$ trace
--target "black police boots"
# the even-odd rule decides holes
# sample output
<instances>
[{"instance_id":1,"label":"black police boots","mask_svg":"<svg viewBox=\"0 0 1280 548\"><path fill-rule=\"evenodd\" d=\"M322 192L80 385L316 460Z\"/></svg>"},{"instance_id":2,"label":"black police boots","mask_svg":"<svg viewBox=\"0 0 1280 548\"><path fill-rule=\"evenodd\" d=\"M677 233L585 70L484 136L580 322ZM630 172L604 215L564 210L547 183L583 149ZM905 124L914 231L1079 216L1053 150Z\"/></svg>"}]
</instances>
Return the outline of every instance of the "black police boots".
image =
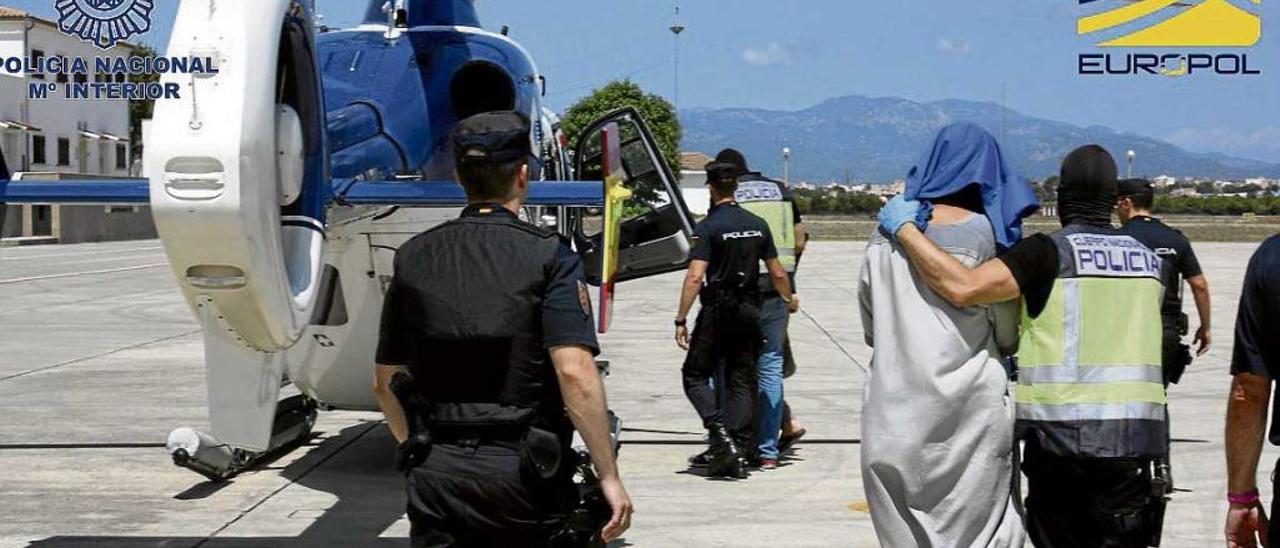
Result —
<instances>
[{"instance_id":1,"label":"black police boots","mask_svg":"<svg viewBox=\"0 0 1280 548\"><path fill-rule=\"evenodd\" d=\"M712 449L709 448L705 450L689 457L688 461L691 467L696 468L703 468L707 467L714 453Z\"/></svg>"},{"instance_id":2,"label":"black police boots","mask_svg":"<svg viewBox=\"0 0 1280 548\"><path fill-rule=\"evenodd\" d=\"M707 454L707 476L742 479L747 477L741 451L724 425L718 424L710 428L710 437L711 447Z\"/></svg>"}]
</instances>

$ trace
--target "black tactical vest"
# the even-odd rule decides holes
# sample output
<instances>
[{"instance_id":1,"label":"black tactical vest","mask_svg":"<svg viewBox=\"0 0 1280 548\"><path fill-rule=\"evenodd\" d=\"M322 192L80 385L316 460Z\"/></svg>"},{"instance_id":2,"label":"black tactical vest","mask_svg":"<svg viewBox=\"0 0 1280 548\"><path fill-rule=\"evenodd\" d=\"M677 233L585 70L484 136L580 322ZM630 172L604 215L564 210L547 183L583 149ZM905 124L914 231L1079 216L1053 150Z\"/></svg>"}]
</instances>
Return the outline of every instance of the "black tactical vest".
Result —
<instances>
[{"instance_id":1,"label":"black tactical vest","mask_svg":"<svg viewBox=\"0 0 1280 548\"><path fill-rule=\"evenodd\" d=\"M414 344L411 371L432 409L426 420L433 434L510 432L516 436L530 425L563 433L568 425L553 365L543 346L541 303L562 244L556 234L519 221L514 216L504 212L464 217L441 225L408 241L396 255L397 280L403 312L421 332Z\"/></svg>"}]
</instances>

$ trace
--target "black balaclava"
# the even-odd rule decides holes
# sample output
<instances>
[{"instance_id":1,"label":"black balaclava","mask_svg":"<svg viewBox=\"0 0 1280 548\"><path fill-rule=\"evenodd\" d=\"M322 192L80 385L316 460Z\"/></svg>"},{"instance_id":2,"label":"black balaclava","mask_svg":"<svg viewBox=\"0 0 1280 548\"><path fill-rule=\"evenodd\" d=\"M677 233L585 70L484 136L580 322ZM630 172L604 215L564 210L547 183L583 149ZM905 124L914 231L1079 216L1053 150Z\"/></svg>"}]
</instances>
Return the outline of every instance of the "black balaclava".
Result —
<instances>
[{"instance_id":1,"label":"black balaclava","mask_svg":"<svg viewBox=\"0 0 1280 548\"><path fill-rule=\"evenodd\" d=\"M1111 226L1112 213L1118 196L1117 179L1117 168L1113 157L1099 145L1086 145L1071 152L1062 163L1058 191L1058 204L1060 221L1064 227L1073 224L1086 224L1098 226Z\"/></svg>"},{"instance_id":2,"label":"black balaclava","mask_svg":"<svg viewBox=\"0 0 1280 548\"><path fill-rule=\"evenodd\" d=\"M714 162L732 164L738 167L741 173L749 173L747 162L743 154L736 150L731 148L726 148L718 153Z\"/></svg>"}]
</instances>

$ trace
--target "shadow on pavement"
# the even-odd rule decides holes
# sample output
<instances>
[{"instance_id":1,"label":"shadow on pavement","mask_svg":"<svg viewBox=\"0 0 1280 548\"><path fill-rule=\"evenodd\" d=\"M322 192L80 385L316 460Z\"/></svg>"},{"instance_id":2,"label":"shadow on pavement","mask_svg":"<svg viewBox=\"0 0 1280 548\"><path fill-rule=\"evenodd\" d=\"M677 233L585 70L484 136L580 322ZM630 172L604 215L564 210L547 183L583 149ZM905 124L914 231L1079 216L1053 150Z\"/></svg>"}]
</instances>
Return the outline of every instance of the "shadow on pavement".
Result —
<instances>
[{"instance_id":1,"label":"shadow on pavement","mask_svg":"<svg viewBox=\"0 0 1280 548\"><path fill-rule=\"evenodd\" d=\"M338 435L328 439L302 458L282 469L280 474L300 486L334 495L338 501L325 510L299 535L292 537L256 536L252 537L218 536L163 537L155 536L58 536L34 542L27 546L40 548L99 547L149 547L164 548L193 547L208 548L275 547L279 546L401 548L408 545L407 538L379 538L382 533L403 516L405 505L404 479L392 469L391 443L388 432L378 423L362 423L342 430ZM195 499L200 495L209 496L230 485L201 483L181 494ZM255 517L251 510L241 519L234 520L226 527L234 532L240 522L251 523ZM272 503L269 496L261 505L267 506Z\"/></svg>"}]
</instances>

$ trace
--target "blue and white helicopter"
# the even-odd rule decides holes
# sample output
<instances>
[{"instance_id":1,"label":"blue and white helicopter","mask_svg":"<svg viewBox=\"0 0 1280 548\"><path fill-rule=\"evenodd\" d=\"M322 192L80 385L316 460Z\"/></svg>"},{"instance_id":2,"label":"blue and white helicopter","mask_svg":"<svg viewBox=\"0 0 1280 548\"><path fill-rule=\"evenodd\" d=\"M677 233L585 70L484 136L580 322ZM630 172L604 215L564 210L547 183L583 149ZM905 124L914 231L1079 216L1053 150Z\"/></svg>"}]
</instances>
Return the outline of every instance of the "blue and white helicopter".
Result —
<instances>
[{"instance_id":1,"label":"blue and white helicopter","mask_svg":"<svg viewBox=\"0 0 1280 548\"><path fill-rule=\"evenodd\" d=\"M596 299L602 332L606 327L613 283L683 268L686 263L694 222L648 129L635 111L624 108L591 125L570 155L554 114L542 106L545 82L528 52L504 34L482 30L472 0L371 0L363 23L355 28L318 33L306 3L298 0L182 0L166 55L213 58L218 74L166 75L162 81L181 85L181 100L158 100L144 150L149 179L27 182L0 167L0 216L6 204L148 204L179 287L203 330L211 431L180 428L169 434L168 447L176 463L215 479L230 476L309 437L318 409L376 410L370 385L382 298L396 248L413 235L455 215L465 199L453 176L447 134L458 120L484 111L515 109L533 119L531 171L539 181L529 187L529 219L571 237L601 295ZM648 189L625 210L639 213L623 219L620 188ZM283 399L281 389L291 382L301 394Z\"/></svg>"}]
</instances>

